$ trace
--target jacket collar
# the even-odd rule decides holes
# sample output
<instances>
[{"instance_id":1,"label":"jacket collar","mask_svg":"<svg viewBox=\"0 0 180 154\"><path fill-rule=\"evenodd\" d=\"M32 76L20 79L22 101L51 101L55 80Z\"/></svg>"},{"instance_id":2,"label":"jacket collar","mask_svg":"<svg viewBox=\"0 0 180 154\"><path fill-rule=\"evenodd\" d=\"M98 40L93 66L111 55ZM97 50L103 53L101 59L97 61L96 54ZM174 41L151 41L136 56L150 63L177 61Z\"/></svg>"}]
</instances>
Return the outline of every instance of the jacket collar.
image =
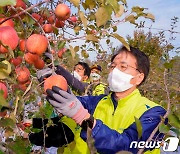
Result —
<instances>
[{"instance_id":1,"label":"jacket collar","mask_svg":"<svg viewBox=\"0 0 180 154\"><path fill-rule=\"evenodd\" d=\"M135 89L134 91L127 96L119 100L116 100L115 96L115 92L113 92L109 95L111 95L111 99L113 103L114 107L115 110L117 106L118 105L122 106L121 105L123 106L126 105L129 101L127 100L132 99L137 96L141 96L141 95L138 89Z\"/></svg>"}]
</instances>

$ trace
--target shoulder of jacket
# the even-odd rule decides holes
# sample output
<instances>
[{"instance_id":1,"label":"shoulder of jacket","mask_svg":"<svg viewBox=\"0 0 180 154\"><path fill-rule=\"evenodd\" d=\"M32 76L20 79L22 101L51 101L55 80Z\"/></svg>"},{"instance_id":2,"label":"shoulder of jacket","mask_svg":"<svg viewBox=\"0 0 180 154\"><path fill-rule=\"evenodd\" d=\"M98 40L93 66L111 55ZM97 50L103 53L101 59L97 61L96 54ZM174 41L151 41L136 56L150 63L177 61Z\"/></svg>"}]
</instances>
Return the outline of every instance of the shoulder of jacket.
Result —
<instances>
[{"instance_id":1,"label":"shoulder of jacket","mask_svg":"<svg viewBox=\"0 0 180 154\"><path fill-rule=\"evenodd\" d=\"M160 105L154 102L147 98L143 96L142 95L140 101L144 103L144 105L148 108L146 109L152 108L156 106L160 106Z\"/></svg>"}]
</instances>

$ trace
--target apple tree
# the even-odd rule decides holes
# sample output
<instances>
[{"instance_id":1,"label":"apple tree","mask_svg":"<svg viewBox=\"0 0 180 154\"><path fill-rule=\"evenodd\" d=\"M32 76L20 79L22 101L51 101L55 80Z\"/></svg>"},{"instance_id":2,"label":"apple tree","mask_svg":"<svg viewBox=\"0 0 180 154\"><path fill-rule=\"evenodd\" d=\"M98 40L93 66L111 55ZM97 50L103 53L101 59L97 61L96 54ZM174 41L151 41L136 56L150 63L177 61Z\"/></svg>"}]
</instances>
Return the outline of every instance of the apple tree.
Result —
<instances>
[{"instance_id":1,"label":"apple tree","mask_svg":"<svg viewBox=\"0 0 180 154\"><path fill-rule=\"evenodd\" d=\"M137 6L133 7L129 10L126 0L55 0L0 0L0 111L0 151L6 152L25 153L30 153L31 145L28 140L24 135L24 132L29 133L34 131L31 125L31 119L34 117L49 118L53 110L51 106L45 101L43 83L39 83L36 72L44 68L50 67L54 71L56 65L62 65L71 71L74 64L81 59L88 59L90 51L102 55L98 58L101 59L106 53L106 47L110 46L112 37L118 40L129 49L129 46L125 39L117 31L118 25L127 22L138 26L138 19L141 17L154 20L154 16L145 9ZM27 105L31 109L25 112Z\"/></svg>"}]
</instances>

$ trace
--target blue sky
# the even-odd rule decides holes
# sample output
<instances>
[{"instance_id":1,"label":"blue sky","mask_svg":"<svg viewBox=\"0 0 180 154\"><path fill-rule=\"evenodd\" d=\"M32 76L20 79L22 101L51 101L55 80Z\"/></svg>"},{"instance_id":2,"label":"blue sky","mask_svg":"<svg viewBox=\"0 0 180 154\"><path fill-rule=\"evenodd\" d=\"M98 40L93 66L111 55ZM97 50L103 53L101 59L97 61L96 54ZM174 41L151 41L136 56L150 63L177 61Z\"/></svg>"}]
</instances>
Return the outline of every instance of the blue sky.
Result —
<instances>
[{"instance_id":1,"label":"blue sky","mask_svg":"<svg viewBox=\"0 0 180 154\"><path fill-rule=\"evenodd\" d=\"M180 47L180 4L180 0L127 0L128 8L130 11L133 6L139 6L141 7L148 8L148 10L146 12L152 13L155 17L155 22L153 22L150 20L146 20L146 22L145 26L148 27L152 26L152 28L164 29L165 30L169 30L170 28L171 20L174 16L179 17L179 22L177 23L175 31L178 31L179 33L174 35L176 37L175 41L171 41L171 43L176 47L174 48ZM133 32L136 30L135 26L127 22L128 23L123 23L119 25L118 26L118 34L119 34L125 38L126 38L127 35L133 36ZM113 42L114 45L112 46L119 46L121 45L119 41L114 39ZM90 53L90 59L95 60L93 59L97 56L93 53ZM167 39L169 39L170 35L169 31L165 33ZM178 54L174 52L172 52L170 56L172 57ZM158 30L154 30L152 29L151 32L156 33L158 33ZM144 29L145 32L149 31L149 29ZM103 42L100 43L103 45Z\"/></svg>"},{"instance_id":2,"label":"blue sky","mask_svg":"<svg viewBox=\"0 0 180 154\"><path fill-rule=\"evenodd\" d=\"M147 20L146 21L146 26L149 27L150 27L152 23L152 28L156 28L168 30L170 29L171 20L174 16L179 17L179 21L177 24L177 28L174 30L179 32L179 33L174 35L175 37L176 35L176 40L172 42L175 47L180 47L180 4L180 0L127 0L128 5L129 9L133 6L138 6L146 8L148 8L147 12L148 12L152 13L155 17L155 22L153 23ZM122 36L126 37L128 35L132 36L135 29L136 28L132 25L127 23L119 26L119 33L123 35ZM170 33L168 32L165 33L168 40ZM152 30L154 29L150 30L154 33L156 33L159 31L157 30ZM146 31L148 31L148 29L143 29ZM174 54L173 52L172 57Z\"/></svg>"},{"instance_id":3,"label":"blue sky","mask_svg":"<svg viewBox=\"0 0 180 154\"><path fill-rule=\"evenodd\" d=\"M146 22L145 26L148 27L152 26L152 28L156 28L167 30L171 29L170 28L171 20L174 16L179 17L179 21L177 24L177 28L174 30L179 32L179 33L174 35L175 37L176 35L176 40L172 42L171 42L176 48L180 46L180 0L127 0L128 8L128 10L131 10L132 6L138 6L146 8L148 8L149 9L145 12L149 12L152 13L155 17L155 21L154 23L149 20L146 20ZM126 38L127 35L133 36L133 32L136 30L135 26L127 22L128 23L123 23L119 25L118 26L118 34L119 34L125 38ZM79 46L84 44L84 41L80 40L76 41L73 46L78 44ZM121 45L119 41L117 40L113 40L113 46L119 46ZM91 52L90 55L90 59L94 60L96 56L96 54ZM168 32L165 33L167 40L170 36L170 33ZM156 33L158 33L158 30L154 30L152 29L151 32ZM176 55L176 53L171 53L171 57L172 56ZM36 0L30 0L33 2L38 1ZM147 29L143 29L147 32L149 30ZM100 43L103 45L103 42Z\"/></svg>"}]
</instances>

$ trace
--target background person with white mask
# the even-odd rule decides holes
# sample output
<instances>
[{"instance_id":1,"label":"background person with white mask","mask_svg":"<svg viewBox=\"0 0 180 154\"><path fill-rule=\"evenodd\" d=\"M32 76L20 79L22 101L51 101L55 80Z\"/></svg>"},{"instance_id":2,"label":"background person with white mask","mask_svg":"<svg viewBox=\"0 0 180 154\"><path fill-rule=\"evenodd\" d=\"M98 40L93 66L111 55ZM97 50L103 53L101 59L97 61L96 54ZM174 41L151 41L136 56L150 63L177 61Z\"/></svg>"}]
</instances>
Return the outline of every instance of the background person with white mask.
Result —
<instances>
[{"instance_id":1,"label":"background person with white mask","mask_svg":"<svg viewBox=\"0 0 180 154\"><path fill-rule=\"evenodd\" d=\"M60 65L56 66L55 74L62 75L67 81L69 86L72 88L73 92L75 92L76 95L82 95L84 94L86 89L89 84L88 80L91 72L90 68L88 64L84 62L78 62L74 67L74 71L71 73L67 70L61 66ZM37 72L38 81L43 82L44 79L52 75L52 69L50 68L46 68Z\"/></svg>"},{"instance_id":2,"label":"background person with white mask","mask_svg":"<svg viewBox=\"0 0 180 154\"><path fill-rule=\"evenodd\" d=\"M146 141L154 129L158 125L161 120L161 118L166 112L166 110L158 104L155 103L142 96L137 88L140 85L144 82L148 75L150 66L149 62L149 58L142 52L136 48L131 47L129 52L124 46L111 58L110 72L108 78L109 85L112 92L108 95L92 96L87 96L77 97L62 90L55 86L50 90L49 88L46 92L48 93L46 98L50 104L51 103L58 112L71 118L82 128L80 135L82 140L86 141L87 137L87 127L92 128L92 136L94 140L94 145L99 153L114 153L125 150L134 153L138 152L138 148L130 148L131 141ZM141 123L142 129L142 134L138 134L137 125L136 127L135 118L139 119ZM160 149L155 149L145 149L145 154L150 153L156 154L160 153ZM161 140L164 136L161 132L157 132L152 140ZM80 149L79 153L87 153L88 149L88 146L85 147L82 143L82 150Z\"/></svg>"},{"instance_id":3,"label":"background person with white mask","mask_svg":"<svg viewBox=\"0 0 180 154\"><path fill-rule=\"evenodd\" d=\"M100 65L97 65L95 64L91 66L90 82L90 83L86 89L86 90L85 94L88 95L96 96L104 94L108 94L109 93L109 89L105 83L101 82L101 77L102 69Z\"/></svg>"}]
</instances>

